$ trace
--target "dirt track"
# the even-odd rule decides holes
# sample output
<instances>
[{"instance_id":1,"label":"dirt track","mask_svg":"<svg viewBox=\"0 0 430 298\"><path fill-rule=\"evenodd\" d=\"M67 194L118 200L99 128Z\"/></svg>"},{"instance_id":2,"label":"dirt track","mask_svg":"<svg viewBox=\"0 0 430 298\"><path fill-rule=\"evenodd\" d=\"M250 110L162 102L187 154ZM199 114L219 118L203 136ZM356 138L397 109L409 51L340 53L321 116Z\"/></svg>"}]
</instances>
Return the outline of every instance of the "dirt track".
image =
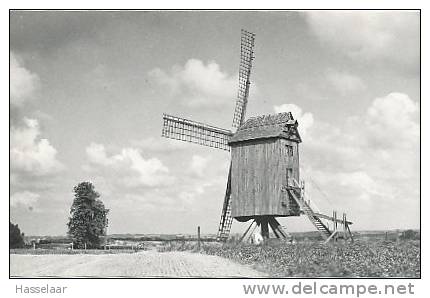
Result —
<instances>
[{"instance_id":1,"label":"dirt track","mask_svg":"<svg viewBox=\"0 0 430 298\"><path fill-rule=\"evenodd\" d=\"M257 271L249 267L235 263L229 260L220 257L186 252L167 252L161 253L154 251L147 251L131 254L85 255L23 255L11 254L10 259L11 267L10 272L11 276L20 277L263 277L267 275Z\"/></svg>"}]
</instances>

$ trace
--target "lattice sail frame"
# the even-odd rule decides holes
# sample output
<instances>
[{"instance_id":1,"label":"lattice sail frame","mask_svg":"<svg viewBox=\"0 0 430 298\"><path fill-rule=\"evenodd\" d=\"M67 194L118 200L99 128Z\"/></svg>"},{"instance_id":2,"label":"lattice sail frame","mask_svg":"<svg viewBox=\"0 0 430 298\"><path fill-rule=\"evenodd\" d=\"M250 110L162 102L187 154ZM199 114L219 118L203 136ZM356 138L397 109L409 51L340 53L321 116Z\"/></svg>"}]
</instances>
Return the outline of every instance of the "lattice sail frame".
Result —
<instances>
[{"instance_id":1,"label":"lattice sail frame","mask_svg":"<svg viewBox=\"0 0 430 298\"><path fill-rule=\"evenodd\" d=\"M227 130L186 119L164 114L163 115L163 123L162 136L168 138L189 142L220 149L230 151L230 147L228 144L229 138L233 135L232 131ZM253 47L254 49L255 34L242 29L241 32L241 52L239 70L239 82L238 91L232 126L232 130L236 131L238 127L244 123L248 98L249 94L251 69L254 56ZM231 215L231 164L230 166L229 173L218 233L217 240L226 241L229 235L233 219Z\"/></svg>"},{"instance_id":2,"label":"lattice sail frame","mask_svg":"<svg viewBox=\"0 0 430 298\"><path fill-rule=\"evenodd\" d=\"M239 70L239 82L237 98L233 119L232 127L233 131L236 131L238 127L244 123L249 92L250 84L250 77L252 65L252 61L254 58L254 53L253 51L255 39L255 34L242 29L241 32L241 52ZM231 163L230 166L226 192L224 200L220 223L217 235L217 241L227 241L230 232L233 219L231 215Z\"/></svg>"},{"instance_id":3,"label":"lattice sail frame","mask_svg":"<svg viewBox=\"0 0 430 298\"><path fill-rule=\"evenodd\" d=\"M242 29L241 32L241 51L239 71L239 83L237 99L234 114L233 121L232 125L233 129L237 129L244 121L245 117L250 84L250 77L252 65L252 62L254 58L254 50L255 34Z\"/></svg>"},{"instance_id":4,"label":"lattice sail frame","mask_svg":"<svg viewBox=\"0 0 430 298\"><path fill-rule=\"evenodd\" d=\"M223 150L230 151L230 146L228 145L228 141L232 135L231 131L213 126L179 117L163 114L163 121L162 136L168 138L189 142L205 146L216 148Z\"/></svg>"}]
</instances>

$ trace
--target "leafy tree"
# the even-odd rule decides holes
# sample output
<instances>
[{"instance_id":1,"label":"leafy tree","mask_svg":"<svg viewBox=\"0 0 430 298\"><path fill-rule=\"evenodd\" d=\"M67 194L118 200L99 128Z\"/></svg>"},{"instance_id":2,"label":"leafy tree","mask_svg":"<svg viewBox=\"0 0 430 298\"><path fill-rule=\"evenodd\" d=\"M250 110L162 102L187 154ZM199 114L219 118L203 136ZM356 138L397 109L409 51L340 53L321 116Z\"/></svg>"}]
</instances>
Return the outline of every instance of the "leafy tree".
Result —
<instances>
[{"instance_id":1,"label":"leafy tree","mask_svg":"<svg viewBox=\"0 0 430 298\"><path fill-rule=\"evenodd\" d=\"M21 233L21 232L17 224L15 226L14 224L10 222L9 225L9 231L10 235L9 242L9 247L12 248L20 248L24 247L24 233Z\"/></svg>"},{"instance_id":2,"label":"leafy tree","mask_svg":"<svg viewBox=\"0 0 430 298\"><path fill-rule=\"evenodd\" d=\"M107 215L109 210L105 208L104 204L99 198L100 194L95 191L94 186L91 182L82 182L74 187L74 199L71 207L68 225L68 234L73 240L74 248L84 248L86 243L87 248L96 248L100 247L101 241L101 236L105 236L108 223Z\"/></svg>"}]
</instances>

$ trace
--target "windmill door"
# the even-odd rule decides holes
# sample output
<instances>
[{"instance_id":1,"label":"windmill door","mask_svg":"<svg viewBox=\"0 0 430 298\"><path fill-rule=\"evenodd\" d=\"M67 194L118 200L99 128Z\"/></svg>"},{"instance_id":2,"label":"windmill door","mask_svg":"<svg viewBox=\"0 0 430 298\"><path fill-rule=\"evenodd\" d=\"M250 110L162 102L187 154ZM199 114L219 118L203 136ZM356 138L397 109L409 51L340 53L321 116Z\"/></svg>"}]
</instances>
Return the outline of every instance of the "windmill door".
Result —
<instances>
[{"instance_id":1,"label":"windmill door","mask_svg":"<svg viewBox=\"0 0 430 298\"><path fill-rule=\"evenodd\" d=\"M286 178L287 184L288 186L292 186L294 185L293 180L294 176L293 178L293 169L291 167L287 167L286 170Z\"/></svg>"}]
</instances>

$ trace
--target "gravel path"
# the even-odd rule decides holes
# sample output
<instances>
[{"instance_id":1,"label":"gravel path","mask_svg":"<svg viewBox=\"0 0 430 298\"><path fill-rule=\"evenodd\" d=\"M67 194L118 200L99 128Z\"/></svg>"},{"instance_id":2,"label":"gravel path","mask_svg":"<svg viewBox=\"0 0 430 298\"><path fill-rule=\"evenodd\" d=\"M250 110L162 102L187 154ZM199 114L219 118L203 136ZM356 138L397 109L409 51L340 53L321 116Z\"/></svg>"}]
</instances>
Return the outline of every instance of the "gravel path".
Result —
<instances>
[{"instance_id":1,"label":"gravel path","mask_svg":"<svg viewBox=\"0 0 430 298\"><path fill-rule=\"evenodd\" d=\"M185 252L167 252L146 251L138 253L126 254L86 255L25 255L11 254L10 259L11 266L9 274L13 277L210 277L214 278L219 277L263 277L267 276L265 273L259 272L247 266L235 263L229 260L216 256Z\"/></svg>"}]
</instances>

